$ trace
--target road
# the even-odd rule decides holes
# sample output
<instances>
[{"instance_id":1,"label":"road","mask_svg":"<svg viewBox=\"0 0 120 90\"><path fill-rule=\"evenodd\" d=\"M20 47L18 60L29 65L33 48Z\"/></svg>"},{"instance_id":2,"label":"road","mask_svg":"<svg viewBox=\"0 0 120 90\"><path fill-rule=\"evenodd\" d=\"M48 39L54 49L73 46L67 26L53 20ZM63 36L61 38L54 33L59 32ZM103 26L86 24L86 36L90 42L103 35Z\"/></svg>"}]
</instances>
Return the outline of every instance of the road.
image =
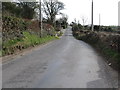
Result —
<instances>
[{"instance_id":1,"label":"road","mask_svg":"<svg viewBox=\"0 0 120 90\"><path fill-rule=\"evenodd\" d=\"M118 87L118 75L116 71L115 71L106 64L103 59L91 46L84 42L79 40L76 40L72 35L71 27L67 28L64 34L61 39L60 39L39 47L31 52L28 53L22 56L18 56L14 59L10 61L3 64L2 68L3 72L2 75L3 75L2 86L4 88L113 88Z\"/></svg>"}]
</instances>

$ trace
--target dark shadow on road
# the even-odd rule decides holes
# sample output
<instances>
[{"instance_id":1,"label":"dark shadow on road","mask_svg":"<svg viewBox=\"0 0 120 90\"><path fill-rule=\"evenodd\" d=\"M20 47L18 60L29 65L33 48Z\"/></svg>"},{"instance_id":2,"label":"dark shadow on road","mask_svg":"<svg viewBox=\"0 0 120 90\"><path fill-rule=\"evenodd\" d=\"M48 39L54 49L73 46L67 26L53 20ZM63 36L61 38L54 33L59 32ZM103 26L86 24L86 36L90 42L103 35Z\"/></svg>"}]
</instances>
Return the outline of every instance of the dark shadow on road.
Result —
<instances>
[{"instance_id":1,"label":"dark shadow on road","mask_svg":"<svg viewBox=\"0 0 120 90\"><path fill-rule=\"evenodd\" d=\"M63 35L66 36L74 36L70 34L71 35Z\"/></svg>"}]
</instances>

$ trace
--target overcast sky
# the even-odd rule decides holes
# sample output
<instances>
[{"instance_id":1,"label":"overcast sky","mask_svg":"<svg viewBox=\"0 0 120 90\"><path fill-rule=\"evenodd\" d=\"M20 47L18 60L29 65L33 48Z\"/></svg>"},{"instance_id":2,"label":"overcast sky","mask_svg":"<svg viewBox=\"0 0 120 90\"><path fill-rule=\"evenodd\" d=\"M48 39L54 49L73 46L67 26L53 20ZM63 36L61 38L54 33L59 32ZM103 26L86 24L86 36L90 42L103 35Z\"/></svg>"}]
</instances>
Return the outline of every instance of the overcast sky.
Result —
<instances>
[{"instance_id":1,"label":"overcast sky","mask_svg":"<svg viewBox=\"0 0 120 90\"><path fill-rule=\"evenodd\" d=\"M101 20L101 25L118 25L118 3L120 0L94 0L94 24L99 25L99 14L100 12ZM69 23L70 22L74 21L75 18L80 21L81 25L82 24L81 19L82 16L86 17L88 19L86 24L91 24L91 1L93 0L58 0L61 1L65 4L65 10L61 11L68 15L69 19Z\"/></svg>"}]
</instances>

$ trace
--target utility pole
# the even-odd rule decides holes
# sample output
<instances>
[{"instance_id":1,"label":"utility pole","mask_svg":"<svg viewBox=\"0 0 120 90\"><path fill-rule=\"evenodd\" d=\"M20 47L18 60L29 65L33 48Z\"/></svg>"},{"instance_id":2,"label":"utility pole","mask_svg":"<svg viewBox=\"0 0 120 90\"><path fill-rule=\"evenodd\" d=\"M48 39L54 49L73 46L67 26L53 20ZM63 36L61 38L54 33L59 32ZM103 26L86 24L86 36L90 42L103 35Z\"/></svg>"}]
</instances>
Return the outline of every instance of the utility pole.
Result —
<instances>
[{"instance_id":1,"label":"utility pole","mask_svg":"<svg viewBox=\"0 0 120 90\"><path fill-rule=\"evenodd\" d=\"M118 31L120 31L120 0L118 3Z\"/></svg>"},{"instance_id":2,"label":"utility pole","mask_svg":"<svg viewBox=\"0 0 120 90\"><path fill-rule=\"evenodd\" d=\"M99 15L99 31L100 31L101 19L100 13Z\"/></svg>"},{"instance_id":3,"label":"utility pole","mask_svg":"<svg viewBox=\"0 0 120 90\"><path fill-rule=\"evenodd\" d=\"M93 32L94 30L93 19L93 0L92 1L92 7L91 18L91 26Z\"/></svg>"},{"instance_id":4,"label":"utility pole","mask_svg":"<svg viewBox=\"0 0 120 90\"><path fill-rule=\"evenodd\" d=\"M40 33L40 37L42 37L42 18L41 5L41 0L38 2L40 3L39 10L39 21Z\"/></svg>"}]
</instances>

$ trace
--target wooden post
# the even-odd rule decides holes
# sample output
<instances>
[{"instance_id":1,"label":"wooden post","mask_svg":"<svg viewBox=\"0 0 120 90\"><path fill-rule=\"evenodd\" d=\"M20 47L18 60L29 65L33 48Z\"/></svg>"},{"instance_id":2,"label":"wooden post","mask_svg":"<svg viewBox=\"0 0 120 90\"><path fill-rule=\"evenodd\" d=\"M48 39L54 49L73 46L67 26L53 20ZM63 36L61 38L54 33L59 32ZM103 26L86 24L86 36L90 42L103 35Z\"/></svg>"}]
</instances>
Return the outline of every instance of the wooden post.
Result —
<instances>
[{"instance_id":1,"label":"wooden post","mask_svg":"<svg viewBox=\"0 0 120 90\"><path fill-rule=\"evenodd\" d=\"M92 7L91 18L91 26L93 32L94 30L93 19L93 0L92 1Z\"/></svg>"},{"instance_id":2,"label":"wooden post","mask_svg":"<svg viewBox=\"0 0 120 90\"><path fill-rule=\"evenodd\" d=\"M42 37L42 19L41 6L41 0L40 0L39 4L40 2L39 11L39 21L40 33L40 37Z\"/></svg>"}]
</instances>

